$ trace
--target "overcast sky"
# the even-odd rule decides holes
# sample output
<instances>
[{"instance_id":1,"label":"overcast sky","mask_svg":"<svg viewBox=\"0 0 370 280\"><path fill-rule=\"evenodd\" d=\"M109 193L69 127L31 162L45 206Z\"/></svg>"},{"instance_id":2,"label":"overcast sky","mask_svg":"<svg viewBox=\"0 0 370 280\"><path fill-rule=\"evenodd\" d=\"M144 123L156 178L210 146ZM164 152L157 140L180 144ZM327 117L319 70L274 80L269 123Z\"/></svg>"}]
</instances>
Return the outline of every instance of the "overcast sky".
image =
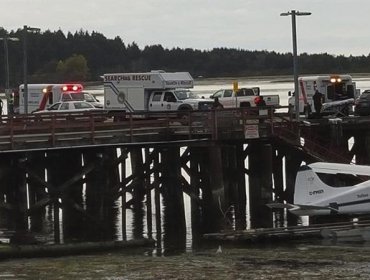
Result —
<instances>
[{"instance_id":1,"label":"overcast sky","mask_svg":"<svg viewBox=\"0 0 370 280\"><path fill-rule=\"evenodd\" d=\"M340 55L368 55L370 51L370 0L114 0L1 0L2 7L0 25L8 30L16 30L26 25L52 31L61 29L66 35L68 31L74 32L82 29L90 32L97 31L108 38L121 37L126 44L136 42L141 49L147 45L159 44L166 48L180 47L207 50L221 47L251 50L266 50L286 53L292 51L292 32L291 17L281 17L280 13L293 10L313 12L311 16L297 16L298 53L325 53Z\"/></svg>"}]
</instances>

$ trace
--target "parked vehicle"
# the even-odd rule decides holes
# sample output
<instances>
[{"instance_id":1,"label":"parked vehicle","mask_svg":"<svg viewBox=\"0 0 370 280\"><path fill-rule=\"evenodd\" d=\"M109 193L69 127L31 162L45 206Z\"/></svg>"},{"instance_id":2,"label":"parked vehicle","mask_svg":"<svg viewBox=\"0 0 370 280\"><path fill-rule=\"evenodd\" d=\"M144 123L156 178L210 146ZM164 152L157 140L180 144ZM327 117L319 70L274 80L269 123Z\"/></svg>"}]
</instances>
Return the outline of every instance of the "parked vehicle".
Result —
<instances>
[{"instance_id":1,"label":"parked vehicle","mask_svg":"<svg viewBox=\"0 0 370 280\"><path fill-rule=\"evenodd\" d=\"M104 109L108 111L137 112L144 114L141 116L150 117L152 112L171 111L184 112L194 110L198 110L211 109L213 104L213 100L201 98L196 94L189 90L193 85L193 79L188 72L177 72L169 73L162 71L153 71L145 73L126 73L104 74Z\"/></svg>"},{"instance_id":2,"label":"parked vehicle","mask_svg":"<svg viewBox=\"0 0 370 280\"><path fill-rule=\"evenodd\" d=\"M103 109L103 103L102 103L93 95L87 92L78 92L80 93L75 93L63 94L62 97L61 101L85 101L93 105L94 107Z\"/></svg>"},{"instance_id":3,"label":"parked vehicle","mask_svg":"<svg viewBox=\"0 0 370 280\"><path fill-rule=\"evenodd\" d=\"M355 115L364 116L370 115L370 90L366 90L355 100L355 104L354 111Z\"/></svg>"},{"instance_id":4,"label":"parked vehicle","mask_svg":"<svg viewBox=\"0 0 370 280\"><path fill-rule=\"evenodd\" d=\"M215 92L211 97L213 99L218 98L219 102L223 105L224 108L228 108L251 107L256 107L261 99L260 98L260 90L257 86L252 88L241 88L237 90L229 89L222 89ZM263 95L263 99L267 106L272 106L279 107L280 103L279 95Z\"/></svg>"},{"instance_id":5,"label":"parked vehicle","mask_svg":"<svg viewBox=\"0 0 370 280\"><path fill-rule=\"evenodd\" d=\"M329 75L307 76L303 76L298 78L299 100L299 112L308 115L315 111L313 103L313 96L316 90L323 94L324 103L327 105L322 108L323 111L325 108L325 113L330 113L331 109L335 114L335 111L345 111L352 112L352 107L351 102L337 102L350 99L355 99L359 96L359 92L356 88L356 84L353 81L351 75L345 75L327 74ZM291 112L295 112L295 93L289 93L288 103L291 107ZM335 102L332 107L329 103L333 102Z\"/></svg>"},{"instance_id":6,"label":"parked vehicle","mask_svg":"<svg viewBox=\"0 0 370 280\"><path fill-rule=\"evenodd\" d=\"M101 111L102 109L97 108L92 105L91 103L84 101L65 101L63 102L58 102L51 105L51 106L44 110L35 111L34 114L53 113L51 112L62 113L72 113L76 112L95 111Z\"/></svg>"},{"instance_id":7,"label":"parked vehicle","mask_svg":"<svg viewBox=\"0 0 370 280\"><path fill-rule=\"evenodd\" d=\"M91 103L98 108L102 108L103 106L94 96L87 92L83 92L83 86L80 84L28 84L27 87L27 100L25 100L24 91L24 86L23 84L19 86L18 96L15 100L17 100L17 104L14 104L15 108L15 112L23 114L24 112L31 113L35 111L44 110L47 106L55 103L61 101L75 100L86 101Z\"/></svg>"}]
</instances>

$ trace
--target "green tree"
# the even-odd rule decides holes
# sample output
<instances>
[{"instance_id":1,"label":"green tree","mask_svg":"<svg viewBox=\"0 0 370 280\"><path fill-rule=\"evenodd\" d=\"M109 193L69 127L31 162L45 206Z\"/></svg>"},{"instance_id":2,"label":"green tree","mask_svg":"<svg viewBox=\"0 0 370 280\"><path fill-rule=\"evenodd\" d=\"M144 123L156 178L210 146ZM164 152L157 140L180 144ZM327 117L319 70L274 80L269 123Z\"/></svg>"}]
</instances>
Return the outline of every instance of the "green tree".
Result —
<instances>
[{"instance_id":1,"label":"green tree","mask_svg":"<svg viewBox=\"0 0 370 280\"><path fill-rule=\"evenodd\" d=\"M64 61L60 61L58 62L56 71L58 75L61 80L61 82L74 81L84 81L88 79L89 73L89 69L87 65L87 61L85 57L82 55L77 55L75 54L68 58Z\"/></svg>"}]
</instances>

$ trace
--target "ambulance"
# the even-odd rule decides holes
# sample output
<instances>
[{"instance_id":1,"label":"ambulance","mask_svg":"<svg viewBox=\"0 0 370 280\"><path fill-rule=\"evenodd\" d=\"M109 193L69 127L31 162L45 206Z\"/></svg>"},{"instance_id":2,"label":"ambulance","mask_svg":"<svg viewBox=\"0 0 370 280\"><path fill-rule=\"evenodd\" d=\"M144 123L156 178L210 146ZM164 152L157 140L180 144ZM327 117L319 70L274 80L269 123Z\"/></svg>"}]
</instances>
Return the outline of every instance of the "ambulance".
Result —
<instances>
[{"instance_id":1,"label":"ambulance","mask_svg":"<svg viewBox=\"0 0 370 280\"><path fill-rule=\"evenodd\" d=\"M298 81L299 97L299 112L307 115L308 114L315 111L313 104L313 96L316 90L323 94L324 99L323 103L327 105L322 108L330 108L330 104L342 104L346 105L354 101L359 96L359 92L356 88L356 85L351 76L346 74L327 74L329 75L306 76L299 77ZM289 93L288 103L295 113L295 93Z\"/></svg>"},{"instance_id":2,"label":"ambulance","mask_svg":"<svg viewBox=\"0 0 370 280\"><path fill-rule=\"evenodd\" d=\"M94 96L89 93L83 91L83 86L80 84L69 83L67 84L28 84L27 87L28 97L26 102L24 92L24 86L23 84L19 86L18 97L14 100L19 100L18 104L14 104L16 113L25 114L26 103L27 101L27 113L31 113L39 110L43 110L53 103L61 101L76 100L83 100L88 102L92 102L95 107L102 108L103 106Z\"/></svg>"}]
</instances>

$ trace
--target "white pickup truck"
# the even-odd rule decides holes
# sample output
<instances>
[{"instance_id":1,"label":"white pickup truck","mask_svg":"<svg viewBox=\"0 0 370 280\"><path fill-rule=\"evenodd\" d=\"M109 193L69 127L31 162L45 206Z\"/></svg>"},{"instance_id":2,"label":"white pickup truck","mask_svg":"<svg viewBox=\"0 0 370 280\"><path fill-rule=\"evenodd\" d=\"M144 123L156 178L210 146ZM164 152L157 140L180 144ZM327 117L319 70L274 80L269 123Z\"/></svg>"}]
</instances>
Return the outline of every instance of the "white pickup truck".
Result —
<instances>
[{"instance_id":1,"label":"white pickup truck","mask_svg":"<svg viewBox=\"0 0 370 280\"><path fill-rule=\"evenodd\" d=\"M202 98L198 95L188 89L168 89L166 90L155 90L151 92L148 103L149 111L182 111L203 110L207 110L212 109L214 101L210 99L206 99Z\"/></svg>"},{"instance_id":2,"label":"white pickup truck","mask_svg":"<svg viewBox=\"0 0 370 280\"><path fill-rule=\"evenodd\" d=\"M217 97L219 101L223 106L225 108L253 107L257 106L258 101L261 96L263 96L264 101L266 102L266 106L270 106L279 107L280 103L279 95L266 95L260 95L260 89L257 87L250 88L241 88L236 91L232 89L222 89L217 91L209 97L213 99Z\"/></svg>"}]
</instances>

